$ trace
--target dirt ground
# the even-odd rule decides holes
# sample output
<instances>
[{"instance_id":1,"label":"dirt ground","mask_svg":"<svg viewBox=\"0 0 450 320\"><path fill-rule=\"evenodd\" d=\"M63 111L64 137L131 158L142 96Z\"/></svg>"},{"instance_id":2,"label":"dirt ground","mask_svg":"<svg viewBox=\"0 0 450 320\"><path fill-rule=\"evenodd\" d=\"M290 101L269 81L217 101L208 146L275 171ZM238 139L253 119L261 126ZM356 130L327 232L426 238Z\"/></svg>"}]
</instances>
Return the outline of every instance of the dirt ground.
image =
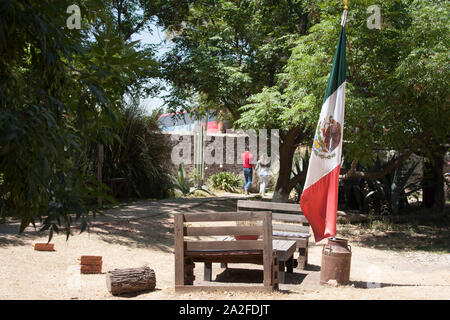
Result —
<instances>
[{"instance_id":1,"label":"dirt ground","mask_svg":"<svg viewBox=\"0 0 450 320\"><path fill-rule=\"evenodd\" d=\"M419 228L410 236L394 231L371 231L349 224L338 226L338 235L347 238L352 246L350 285L336 287L319 285L322 245L314 245L313 238L309 251L309 264L306 270L294 269L294 273L286 275L286 284L280 284L279 291L272 293L246 293L225 291L174 293L173 213L188 210L205 211L235 211L236 199L183 199L135 203L121 208L108 211L106 216L96 219L89 233L75 234L67 242L63 234L54 236L55 252L33 251L32 243L47 241L47 235L39 233L28 227L23 235L17 235L18 223L13 221L0 225L0 299L165 299L238 299L247 300L270 299L341 299L345 300L356 299L450 299L450 256L448 248L442 248L436 252L421 251L410 245L440 234L431 234ZM157 283L155 291L128 296L114 297L106 289L105 275L108 269L138 267L146 265L155 270ZM239 285L258 284L262 282L262 270L261 266L230 264L227 270L221 269L219 264L213 264L213 281L222 285ZM101 255L103 259L102 274L80 275L78 258L82 255ZM195 285L207 285L203 280L203 264L197 263L195 269ZM448 229L437 230L448 235Z\"/></svg>"}]
</instances>

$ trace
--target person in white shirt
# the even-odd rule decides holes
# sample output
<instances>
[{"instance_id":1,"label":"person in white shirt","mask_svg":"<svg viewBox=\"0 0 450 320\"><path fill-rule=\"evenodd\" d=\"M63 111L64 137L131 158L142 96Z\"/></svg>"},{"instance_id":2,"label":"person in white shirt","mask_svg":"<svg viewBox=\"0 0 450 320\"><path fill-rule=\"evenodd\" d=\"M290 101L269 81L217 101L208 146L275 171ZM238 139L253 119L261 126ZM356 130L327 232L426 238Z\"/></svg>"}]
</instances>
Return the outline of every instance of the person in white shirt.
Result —
<instances>
[{"instance_id":1,"label":"person in white shirt","mask_svg":"<svg viewBox=\"0 0 450 320\"><path fill-rule=\"evenodd\" d=\"M259 193L263 196L265 195L265 189L268 182L270 178L271 172L271 163L267 156L263 153L258 161L255 168L257 172L260 179L260 189Z\"/></svg>"}]
</instances>

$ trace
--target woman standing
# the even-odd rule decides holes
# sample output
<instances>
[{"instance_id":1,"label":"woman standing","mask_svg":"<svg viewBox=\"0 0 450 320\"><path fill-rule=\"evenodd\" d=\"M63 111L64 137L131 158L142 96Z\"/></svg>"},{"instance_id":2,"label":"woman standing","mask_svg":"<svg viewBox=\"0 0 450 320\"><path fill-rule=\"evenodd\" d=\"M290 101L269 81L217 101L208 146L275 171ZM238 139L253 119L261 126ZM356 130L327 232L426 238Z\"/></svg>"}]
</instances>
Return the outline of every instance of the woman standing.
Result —
<instances>
[{"instance_id":1,"label":"woman standing","mask_svg":"<svg viewBox=\"0 0 450 320\"><path fill-rule=\"evenodd\" d=\"M265 154L262 154L256 165L256 169L258 173L258 175L260 179L260 192L259 192L263 197L265 194L265 189L268 182L270 178L271 170L270 168L271 166L270 160L268 158Z\"/></svg>"}]
</instances>

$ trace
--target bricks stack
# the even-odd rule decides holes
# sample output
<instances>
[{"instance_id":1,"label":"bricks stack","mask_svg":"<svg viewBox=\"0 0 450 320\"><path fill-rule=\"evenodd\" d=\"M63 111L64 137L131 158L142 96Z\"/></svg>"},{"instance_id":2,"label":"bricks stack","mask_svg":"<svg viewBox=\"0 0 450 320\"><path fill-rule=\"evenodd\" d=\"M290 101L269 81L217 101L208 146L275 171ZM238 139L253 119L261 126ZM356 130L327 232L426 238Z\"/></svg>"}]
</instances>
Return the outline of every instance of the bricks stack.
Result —
<instances>
[{"instance_id":1,"label":"bricks stack","mask_svg":"<svg viewBox=\"0 0 450 320\"><path fill-rule=\"evenodd\" d=\"M81 274L97 274L102 272L102 256L81 256L80 261L81 266L80 271Z\"/></svg>"}]
</instances>

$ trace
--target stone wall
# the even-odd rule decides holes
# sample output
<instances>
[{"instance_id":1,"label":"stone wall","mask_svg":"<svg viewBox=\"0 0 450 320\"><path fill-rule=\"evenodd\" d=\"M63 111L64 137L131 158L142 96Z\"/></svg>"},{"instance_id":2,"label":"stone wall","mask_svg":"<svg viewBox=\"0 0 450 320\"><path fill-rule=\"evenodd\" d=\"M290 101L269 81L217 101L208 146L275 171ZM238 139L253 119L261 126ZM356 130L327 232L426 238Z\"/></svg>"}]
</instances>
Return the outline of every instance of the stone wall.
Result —
<instances>
[{"instance_id":1,"label":"stone wall","mask_svg":"<svg viewBox=\"0 0 450 320\"><path fill-rule=\"evenodd\" d=\"M215 134L208 134L205 149L205 178L207 179L212 175L219 172L232 172L243 177L243 173L241 155L244 152L245 140L249 136L236 134L224 134L219 133ZM171 161L175 164L174 168L178 168L178 163L182 162L188 172L192 171L194 167L194 136L192 133L180 134L171 134L172 146L172 157ZM258 156L266 151L270 157L270 139L266 148L259 141L250 143L250 152L255 155L255 164ZM272 163L272 172L278 172L279 160L276 156ZM222 155L215 153L222 148ZM190 150L188 154L184 154L185 150Z\"/></svg>"}]
</instances>

